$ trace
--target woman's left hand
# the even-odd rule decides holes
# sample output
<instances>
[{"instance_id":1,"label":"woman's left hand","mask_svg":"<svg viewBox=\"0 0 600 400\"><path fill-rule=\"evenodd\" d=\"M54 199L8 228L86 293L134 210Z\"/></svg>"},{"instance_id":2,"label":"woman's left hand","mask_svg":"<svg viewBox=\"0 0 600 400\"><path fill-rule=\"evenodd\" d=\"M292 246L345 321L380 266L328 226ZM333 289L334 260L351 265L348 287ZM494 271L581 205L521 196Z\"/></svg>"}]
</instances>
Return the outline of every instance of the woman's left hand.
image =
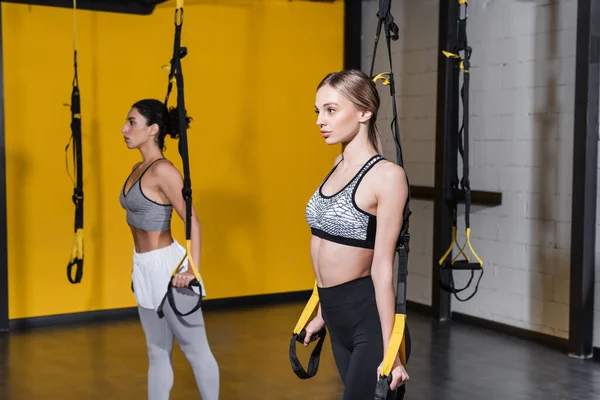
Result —
<instances>
[{"instance_id":1,"label":"woman's left hand","mask_svg":"<svg viewBox=\"0 0 600 400\"><path fill-rule=\"evenodd\" d=\"M172 280L172 285L175 287L188 287L190 282L194 279L195 279L193 272L190 272L186 271L186 272L179 273L174 276Z\"/></svg>"},{"instance_id":2,"label":"woman's left hand","mask_svg":"<svg viewBox=\"0 0 600 400\"><path fill-rule=\"evenodd\" d=\"M391 373L392 377L392 380L390 384L390 390L395 390L399 386L407 381L409 377L404 367L400 361L399 355L397 355L393 365ZM382 371L383 361L382 361L377 370L377 380L381 375Z\"/></svg>"}]
</instances>

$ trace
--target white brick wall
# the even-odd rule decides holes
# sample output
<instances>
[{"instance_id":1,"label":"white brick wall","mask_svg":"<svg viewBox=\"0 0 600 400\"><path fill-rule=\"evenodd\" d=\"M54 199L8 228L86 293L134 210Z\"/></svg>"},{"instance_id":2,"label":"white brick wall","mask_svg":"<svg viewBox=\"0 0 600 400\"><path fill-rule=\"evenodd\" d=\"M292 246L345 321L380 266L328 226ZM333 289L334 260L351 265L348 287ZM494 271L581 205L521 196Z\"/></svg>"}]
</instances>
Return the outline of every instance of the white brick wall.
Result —
<instances>
[{"instance_id":1,"label":"white brick wall","mask_svg":"<svg viewBox=\"0 0 600 400\"><path fill-rule=\"evenodd\" d=\"M472 243L484 261L485 272L478 294L466 304L453 300L452 310L487 319L566 338L568 334L569 268L572 167L572 152L577 2L573 0L481 0L469 2L468 38L473 50L471 74L471 185L474 190L499 191L503 193L503 206L491 208L480 206L472 207ZM393 43L393 57L405 166L412 185L434 186L434 173L438 44L438 0L393 0L392 12L400 30L400 39ZM431 286L433 226L433 202L413 200L412 235L408 298L418 303L431 304ZM363 0L363 70L369 72L378 3L374 0ZM385 155L394 159L395 151L389 127L390 105L387 88L380 87L383 100L380 119ZM376 73L388 69L384 40L379 45L376 61ZM457 285L465 280L457 276ZM600 328L596 340L600 342ZM600 322L600 305L597 309Z\"/></svg>"}]
</instances>

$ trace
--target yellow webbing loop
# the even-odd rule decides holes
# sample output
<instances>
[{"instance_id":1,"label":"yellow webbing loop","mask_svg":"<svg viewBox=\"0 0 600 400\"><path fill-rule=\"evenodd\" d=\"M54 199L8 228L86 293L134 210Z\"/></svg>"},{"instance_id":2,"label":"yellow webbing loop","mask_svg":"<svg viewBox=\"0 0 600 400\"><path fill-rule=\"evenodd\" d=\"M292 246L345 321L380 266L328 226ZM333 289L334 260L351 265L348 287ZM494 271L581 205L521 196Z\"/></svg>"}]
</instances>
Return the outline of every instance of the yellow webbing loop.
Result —
<instances>
[{"instance_id":1,"label":"yellow webbing loop","mask_svg":"<svg viewBox=\"0 0 600 400\"><path fill-rule=\"evenodd\" d=\"M191 268L195 277L198 282L200 282L200 275L198 271L191 255L191 240L187 240L186 243L186 253L177 266L173 271L171 275L171 277L175 276L182 265L186 258L188 259L188 264Z\"/></svg>"},{"instance_id":2,"label":"yellow webbing loop","mask_svg":"<svg viewBox=\"0 0 600 400\"><path fill-rule=\"evenodd\" d=\"M444 55L448 58L456 58L460 59L460 62L459 67L461 71L464 67L464 60L457 54L445 51L442 51Z\"/></svg>"},{"instance_id":3,"label":"yellow webbing loop","mask_svg":"<svg viewBox=\"0 0 600 400\"><path fill-rule=\"evenodd\" d=\"M473 248L470 241L470 228L466 228L466 241L462 248L461 249L461 254L463 249L468 245L470 250L473 255L477 260L480 265L484 265L482 260L477 254ZM469 260L467 256L465 255L468 261Z\"/></svg>"},{"instance_id":4,"label":"yellow webbing loop","mask_svg":"<svg viewBox=\"0 0 600 400\"><path fill-rule=\"evenodd\" d=\"M319 299L317 287L317 283L315 282L312 294L307 303L294 329L293 334L299 334L303 330L311 316L317 307L319 303Z\"/></svg>"},{"instance_id":5,"label":"yellow webbing loop","mask_svg":"<svg viewBox=\"0 0 600 400\"><path fill-rule=\"evenodd\" d=\"M183 8L184 4L184 0L176 0L176 8L178 8L176 9Z\"/></svg>"},{"instance_id":6,"label":"yellow webbing loop","mask_svg":"<svg viewBox=\"0 0 600 400\"><path fill-rule=\"evenodd\" d=\"M382 80L383 84L386 85L390 85L390 81L388 77L389 77L389 72L383 72L377 75L372 79L374 83L377 83L378 80Z\"/></svg>"},{"instance_id":7,"label":"yellow webbing loop","mask_svg":"<svg viewBox=\"0 0 600 400\"><path fill-rule=\"evenodd\" d=\"M72 252L70 262L72 262L76 259L80 259L79 260L83 259L83 237L84 239L83 229L79 228L75 233L74 236Z\"/></svg>"},{"instance_id":8,"label":"yellow webbing loop","mask_svg":"<svg viewBox=\"0 0 600 400\"><path fill-rule=\"evenodd\" d=\"M459 0L459 3L460 5L468 3L467 2L467 0Z\"/></svg>"},{"instance_id":9,"label":"yellow webbing loop","mask_svg":"<svg viewBox=\"0 0 600 400\"><path fill-rule=\"evenodd\" d=\"M405 349L405 336L404 338L406 314L395 314L394 323L392 333L384 358L382 368L382 375L389 376L392 370L396 355L399 354L402 363L406 368L406 356L405 351L400 352L401 349Z\"/></svg>"},{"instance_id":10,"label":"yellow webbing loop","mask_svg":"<svg viewBox=\"0 0 600 400\"><path fill-rule=\"evenodd\" d=\"M450 253L455 244L456 244L459 251L455 257L451 260L451 264L454 264L458 257L462 254L467 261L470 261L470 259L464 251L468 244L468 246L471 252L477 260L480 265L483 265L483 261L477 254L473 248L470 241L470 235L471 229L469 228L466 229L466 241L461 248L458 246L456 238L456 227L452 226L452 241L444 255L443 255L439 261L439 265L442 265Z\"/></svg>"}]
</instances>

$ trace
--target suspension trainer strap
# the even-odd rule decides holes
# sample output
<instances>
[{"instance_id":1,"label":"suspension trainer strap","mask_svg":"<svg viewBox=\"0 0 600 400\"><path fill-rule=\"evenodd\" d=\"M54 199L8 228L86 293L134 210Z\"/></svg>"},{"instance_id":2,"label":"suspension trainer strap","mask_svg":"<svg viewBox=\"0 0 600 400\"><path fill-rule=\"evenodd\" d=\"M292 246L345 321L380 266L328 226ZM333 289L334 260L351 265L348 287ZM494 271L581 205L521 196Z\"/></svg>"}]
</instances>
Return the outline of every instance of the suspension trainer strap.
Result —
<instances>
[{"instance_id":1,"label":"suspension trainer strap","mask_svg":"<svg viewBox=\"0 0 600 400\"><path fill-rule=\"evenodd\" d=\"M297 356L296 347L298 343L303 343L306 336L306 330L304 329L312 315L318 307L319 303L318 291L316 281L312 293L293 331L289 347L289 357L292 368L295 374L301 379L308 379L314 377L317 372L320 360L320 355L327 332L325 327L311 337L310 341L319 340L311 354L309 361L308 368L305 370Z\"/></svg>"},{"instance_id":2,"label":"suspension trainer strap","mask_svg":"<svg viewBox=\"0 0 600 400\"><path fill-rule=\"evenodd\" d=\"M83 274L84 258L83 243L84 211L83 207L84 203L83 178L81 116L80 98L80 94L78 78L77 53L76 10L76 0L73 0L74 29L74 76L72 82L71 105L70 103L71 117L71 137L65 149L67 160L67 172L70 176L68 169L68 150L72 141L73 163L76 179L71 178L74 184L74 188L72 199L75 206L74 233L73 245L71 254L67 268L67 275L68 279L73 285L81 282ZM73 278L73 268L76 267L75 275Z\"/></svg>"},{"instance_id":3,"label":"suspension trainer strap","mask_svg":"<svg viewBox=\"0 0 600 400\"><path fill-rule=\"evenodd\" d=\"M463 76L463 83L460 93L462 108L462 120L457 139L457 149L462 161L463 168L462 177L459 182L457 166L452 170L451 192L448 200L453 208L452 242L446 252L439 261L440 265L451 269L451 271L457 270L470 271L471 275L467 283L463 288L457 289L454 284L454 278L451 272L449 285L440 281L442 289L453 294L456 299L463 302L469 300L476 294L484 272L483 267L483 262L473 248L470 239L470 210L472 202L469 174L469 102L470 80L470 61L472 50L468 43L467 34L468 5L467 0L458 0L459 6L464 6L464 18L459 15L457 23L457 43L453 53L444 51L444 55L455 62L459 63L459 69ZM458 199L459 183L460 190L464 192L465 200L465 226L466 242L461 248L457 246L459 250L456 256L452 258L449 266L446 261L456 243L457 227ZM469 288L474 278L475 271L481 271L472 294L465 298L459 297L458 294ZM465 251L467 245L477 262L471 262ZM465 259L457 260L462 255Z\"/></svg>"},{"instance_id":4,"label":"suspension trainer strap","mask_svg":"<svg viewBox=\"0 0 600 400\"><path fill-rule=\"evenodd\" d=\"M195 278L189 284L189 288L197 287L199 291L198 302L192 310L186 313L179 311L176 306L173 293L172 279L169 279L167 292L157 311L160 318L164 317L163 308L164 303L167 299L176 315L183 316L189 315L200 308L202 300L202 289L200 284L201 280L195 261L192 256L191 245L192 196L187 135L187 125L183 74L181 61L187 54L187 48L181 46L181 37L184 14L184 0L177 0L174 17L175 30L173 51L168 79L168 86L164 104L167 109L170 95L175 81L177 88L177 108L179 123L179 153L181 157L183 166L183 182L182 195L185 202L185 225L186 253L175 269L172 271L171 278L177 274L186 258Z\"/></svg>"},{"instance_id":5,"label":"suspension trainer strap","mask_svg":"<svg viewBox=\"0 0 600 400\"><path fill-rule=\"evenodd\" d=\"M393 329L383 361L382 372L376 387L375 400L386 399L389 391L389 385L392 379L391 373L396 356L399 355L402 363L406 368L409 352L406 340L408 330L406 324L406 290L408 271L408 260L410 236L409 232L410 204L410 185L407 177L408 197L403 212L403 222L397 245L398 263L396 305ZM391 45L392 40L396 41L399 37L399 30L391 13L391 0L379 0L379 6L378 17L373 54L370 71L370 75L375 83L381 79L384 85L389 86L392 106L392 117L391 128L396 148L397 165L404 168L396 101L395 95L395 78L393 72L393 67ZM389 71L373 76L377 48L382 28L386 29L385 33L389 66ZM397 398L401 399L404 395L405 388L403 385L398 391Z\"/></svg>"}]
</instances>

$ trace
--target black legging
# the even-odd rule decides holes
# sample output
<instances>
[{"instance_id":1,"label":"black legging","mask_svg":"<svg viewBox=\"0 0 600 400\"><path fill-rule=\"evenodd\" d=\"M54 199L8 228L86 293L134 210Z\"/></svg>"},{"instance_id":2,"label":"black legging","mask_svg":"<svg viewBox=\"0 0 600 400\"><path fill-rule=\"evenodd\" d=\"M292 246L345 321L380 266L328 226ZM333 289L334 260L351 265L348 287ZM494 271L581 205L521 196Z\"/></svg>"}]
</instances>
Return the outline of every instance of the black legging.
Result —
<instances>
[{"instance_id":1,"label":"black legging","mask_svg":"<svg viewBox=\"0 0 600 400\"><path fill-rule=\"evenodd\" d=\"M367 276L346 283L331 287L318 289L322 315L330 334L330 338L335 361L345 387L343 400L368 400L374 398L376 384L378 379L377 369L384 357L381 325L375 297L375 292L371 276ZM403 397L404 388L389 393L387 400L395 400ZM410 337L406 327L406 346L407 356L410 352Z\"/></svg>"}]
</instances>

